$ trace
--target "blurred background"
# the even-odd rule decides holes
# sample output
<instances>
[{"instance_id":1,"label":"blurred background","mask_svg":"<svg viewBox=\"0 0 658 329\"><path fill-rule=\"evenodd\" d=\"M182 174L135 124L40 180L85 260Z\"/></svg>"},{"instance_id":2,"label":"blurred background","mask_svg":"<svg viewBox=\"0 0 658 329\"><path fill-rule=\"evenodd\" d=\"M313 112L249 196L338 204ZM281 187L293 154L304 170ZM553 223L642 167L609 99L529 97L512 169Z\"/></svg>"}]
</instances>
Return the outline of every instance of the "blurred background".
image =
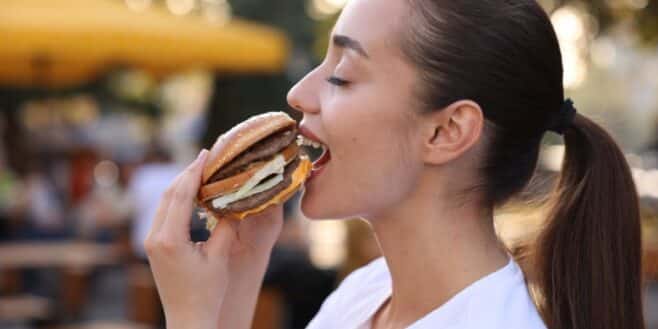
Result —
<instances>
[{"instance_id":1,"label":"blurred background","mask_svg":"<svg viewBox=\"0 0 658 329\"><path fill-rule=\"evenodd\" d=\"M218 135L249 116L266 111L286 109L286 91L323 59L331 26L347 0L1 0L0 13L0 328L162 328L164 324L156 290L141 246L160 195L182 166L192 160L201 147L210 147ZM647 290L645 306L649 328L658 328L658 182L658 0L542 0L560 39L565 70L564 83L578 110L605 126L622 146L632 166L642 204ZM274 251L257 307L254 328L303 328L318 309L322 301L349 272L378 256L378 247L367 226L362 220L308 222L298 211L298 195L285 204L285 227ZM539 170L525 193L496 213L496 227L502 239L511 244L532 237L543 217L542 209L526 201L547 194L556 176L564 150L558 135L546 134ZM195 217L190 235L200 241L207 237L203 221Z\"/></svg>"}]
</instances>

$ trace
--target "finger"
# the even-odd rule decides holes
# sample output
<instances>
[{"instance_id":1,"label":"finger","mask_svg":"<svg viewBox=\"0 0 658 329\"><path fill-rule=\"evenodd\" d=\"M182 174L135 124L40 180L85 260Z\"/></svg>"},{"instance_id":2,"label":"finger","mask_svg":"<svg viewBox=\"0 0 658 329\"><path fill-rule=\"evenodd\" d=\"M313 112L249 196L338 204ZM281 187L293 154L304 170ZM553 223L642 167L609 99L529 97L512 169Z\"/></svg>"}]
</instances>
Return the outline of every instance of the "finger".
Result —
<instances>
[{"instance_id":1,"label":"finger","mask_svg":"<svg viewBox=\"0 0 658 329\"><path fill-rule=\"evenodd\" d=\"M206 252L210 257L225 256L229 254L232 244L237 238L237 221L229 219L221 219L212 232L205 244Z\"/></svg>"},{"instance_id":2,"label":"finger","mask_svg":"<svg viewBox=\"0 0 658 329\"><path fill-rule=\"evenodd\" d=\"M179 241L189 241L189 230L192 212L195 206L194 202L201 180L202 170L208 151L204 149L193 163L184 170L179 179L172 197L162 229L162 233L166 235L168 239L173 239Z\"/></svg>"}]
</instances>

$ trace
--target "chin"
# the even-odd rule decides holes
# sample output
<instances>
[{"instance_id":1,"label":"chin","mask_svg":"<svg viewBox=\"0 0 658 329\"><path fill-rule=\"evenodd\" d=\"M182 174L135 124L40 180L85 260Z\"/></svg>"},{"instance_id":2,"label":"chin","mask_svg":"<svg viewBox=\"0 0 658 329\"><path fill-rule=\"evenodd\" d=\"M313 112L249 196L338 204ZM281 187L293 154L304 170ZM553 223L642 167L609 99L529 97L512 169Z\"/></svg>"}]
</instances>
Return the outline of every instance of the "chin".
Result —
<instances>
[{"instance_id":1,"label":"chin","mask_svg":"<svg viewBox=\"0 0 658 329\"><path fill-rule=\"evenodd\" d=\"M351 209L346 209L332 200L336 199L323 200L319 198L315 198L312 196L307 196L305 191L300 200L300 210L304 217L313 220L331 219L332 220L351 219L360 216L358 211L351 211Z\"/></svg>"},{"instance_id":2,"label":"chin","mask_svg":"<svg viewBox=\"0 0 658 329\"><path fill-rule=\"evenodd\" d=\"M300 210L304 217L312 220L331 219L336 218L332 216L332 211L328 210L329 203L316 199L308 198L305 192L301 197L300 204Z\"/></svg>"}]
</instances>

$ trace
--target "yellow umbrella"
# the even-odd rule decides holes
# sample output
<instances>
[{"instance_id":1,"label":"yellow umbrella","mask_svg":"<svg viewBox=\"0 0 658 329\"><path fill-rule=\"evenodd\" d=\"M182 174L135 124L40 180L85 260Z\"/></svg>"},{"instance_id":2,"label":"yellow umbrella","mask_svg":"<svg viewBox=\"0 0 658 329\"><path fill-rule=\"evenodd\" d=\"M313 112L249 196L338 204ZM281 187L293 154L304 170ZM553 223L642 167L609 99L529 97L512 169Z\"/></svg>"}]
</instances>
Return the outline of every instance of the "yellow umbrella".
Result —
<instances>
[{"instance_id":1,"label":"yellow umbrella","mask_svg":"<svg viewBox=\"0 0 658 329\"><path fill-rule=\"evenodd\" d=\"M232 18L227 24L218 25L195 15L176 16L157 6L141 12L131 11L121 0L1 0L0 5L0 85L28 85L57 86L73 84L85 81L114 65L134 66L148 70L156 74L164 74L181 69L204 68L229 72L275 72L281 70L287 58L288 44L287 38L275 29Z\"/></svg>"}]
</instances>

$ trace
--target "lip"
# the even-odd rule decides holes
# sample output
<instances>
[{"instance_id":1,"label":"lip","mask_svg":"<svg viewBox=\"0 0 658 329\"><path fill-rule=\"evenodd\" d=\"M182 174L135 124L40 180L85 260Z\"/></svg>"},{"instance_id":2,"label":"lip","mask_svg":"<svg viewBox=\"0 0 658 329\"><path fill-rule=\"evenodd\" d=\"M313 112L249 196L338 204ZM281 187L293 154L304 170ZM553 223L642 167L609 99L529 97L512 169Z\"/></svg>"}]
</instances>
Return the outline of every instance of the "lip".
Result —
<instances>
[{"instance_id":1,"label":"lip","mask_svg":"<svg viewBox=\"0 0 658 329\"><path fill-rule=\"evenodd\" d=\"M299 127L299 133L306 138L310 139L311 140L323 144L321 145L326 145L326 143L324 142L319 138L311 131L305 126L301 125Z\"/></svg>"}]
</instances>

